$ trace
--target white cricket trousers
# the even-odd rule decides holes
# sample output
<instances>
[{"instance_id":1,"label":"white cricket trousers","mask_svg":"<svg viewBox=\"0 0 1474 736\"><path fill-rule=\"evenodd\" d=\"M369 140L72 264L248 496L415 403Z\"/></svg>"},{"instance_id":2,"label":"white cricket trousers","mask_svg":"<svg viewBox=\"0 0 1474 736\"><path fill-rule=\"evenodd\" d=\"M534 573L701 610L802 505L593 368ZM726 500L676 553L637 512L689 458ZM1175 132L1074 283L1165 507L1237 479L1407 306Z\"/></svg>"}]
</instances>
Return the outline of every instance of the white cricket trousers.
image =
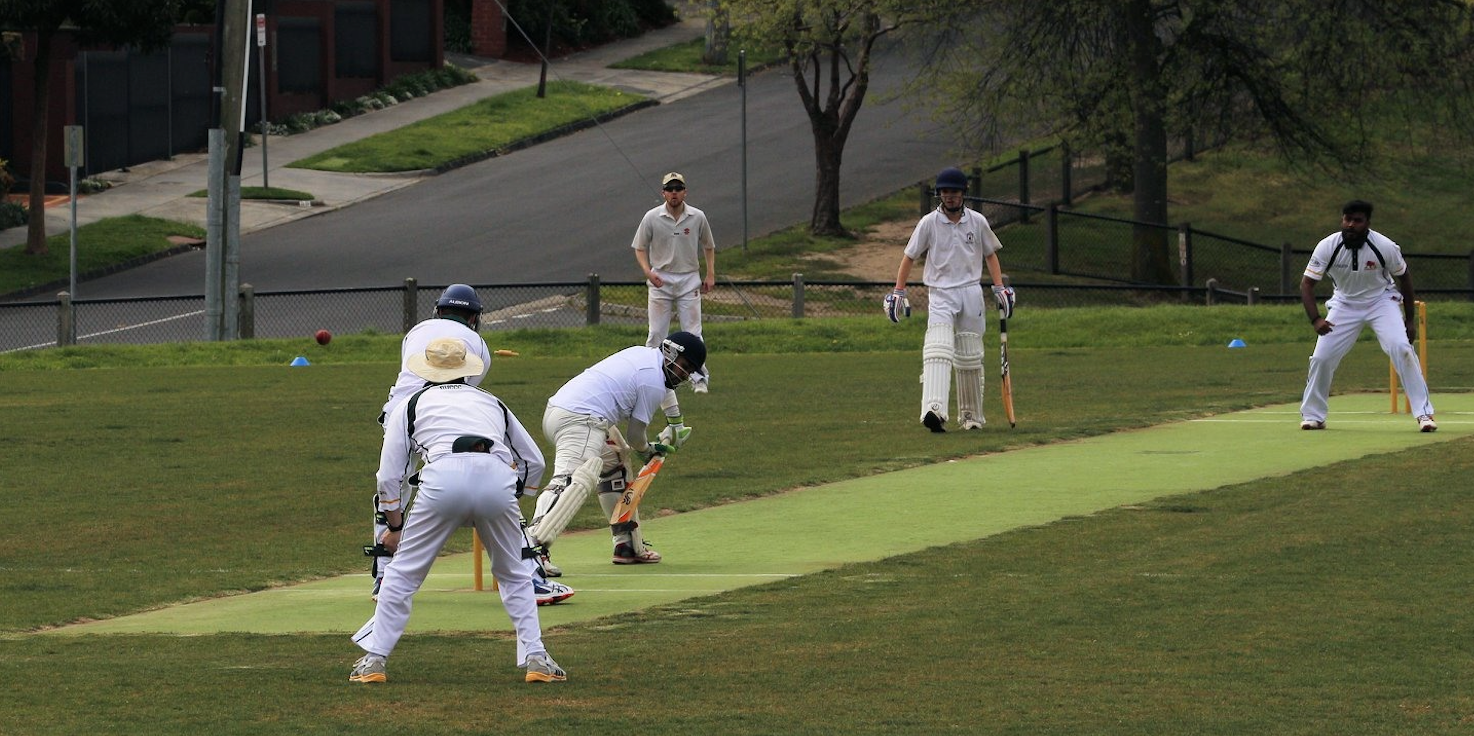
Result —
<instances>
[{"instance_id":1,"label":"white cricket trousers","mask_svg":"<svg viewBox=\"0 0 1474 736\"><path fill-rule=\"evenodd\" d=\"M1370 325L1382 349L1392 360L1406 393L1414 416L1433 415L1434 411L1418 358L1408 338L1402 312L1402 296L1394 292L1366 303L1349 303L1334 297L1328 301L1327 321L1333 324L1332 332L1318 337L1310 362L1309 372L1300 410L1302 419L1325 422L1328 411L1328 399L1334 374L1341 360L1355 344L1364 326Z\"/></svg>"},{"instance_id":2,"label":"white cricket trousers","mask_svg":"<svg viewBox=\"0 0 1474 736\"><path fill-rule=\"evenodd\" d=\"M517 637L516 665L524 666L528 655L545 652L530 570L521 557L525 542L521 526L522 516L515 496L516 476L505 463L486 453L455 453L440 458L422 468L419 492L404 528L401 543L386 570L374 615L352 638L367 653L388 657L402 636L410 616L414 594L419 590L441 548L456 529L473 524L488 554L504 607L513 622Z\"/></svg>"},{"instance_id":3,"label":"white cricket trousers","mask_svg":"<svg viewBox=\"0 0 1474 736\"><path fill-rule=\"evenodd\" d=\"M647 282L648 347L659 347L662 341L668 334L673 314L678 316L680 329L701 337L701 276L700 272L670 273L656 270L664 284L658 288Z\"/></svg>"}]
</instances>

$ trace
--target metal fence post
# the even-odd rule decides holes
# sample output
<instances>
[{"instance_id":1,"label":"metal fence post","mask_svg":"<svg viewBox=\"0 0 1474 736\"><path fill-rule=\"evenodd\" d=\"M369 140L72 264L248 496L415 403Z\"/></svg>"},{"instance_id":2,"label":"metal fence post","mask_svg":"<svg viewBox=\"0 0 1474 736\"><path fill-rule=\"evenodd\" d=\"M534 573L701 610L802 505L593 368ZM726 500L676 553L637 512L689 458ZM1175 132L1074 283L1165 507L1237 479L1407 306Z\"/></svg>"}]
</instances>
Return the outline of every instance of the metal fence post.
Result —
<instances>
[{"instance_id":1,"label":"metal fence post","mask_svg":"<svg viewBox=\"0 0 1474 736\"><path fill-rule=\"evenodd\" d=\"M792 318L797 319L802 319L805 315L805 306L804 299L805 295L803 275L800 273L793 273L792 277L793 287Z\"/></svg>"},{"instance_id":2,"label":"metal fence post","mask_svg":"<svg viewBox=\"0 0 1474 736\"><path fill-rule=\"evenodd\" d=\"M1024 205L1030 204L1030 152L1026 149L1021 149L1019 153L1019 202ZM1019 222L1025 224L1029 223L1029 212L1027 208L1021 207L1019 211Z\"/></svg>"},{"instance_id":3,"label":"metal fence post","mask_svg":"<svg viewBox=\"0 0 1474 736\"><path fill-rule=\"evenodd\" d=\"M1191 228L1189 223L1182 223L1179 227L1179 248L1180 282L1182 286L1190 286L1193 282L1193 263Z\"/></svg>"},{"instance_id":4,"label":"metal fence post","mask_svg":"<svg viewBox=\"0 0 1474 736\"><path fill-rule=\"evenodd\" d=\"M600 279L597 273L590 273L588 277L588 284L586 290L586 325L599 325L601 312L600 297Z\"/></svg>"},{"instance_id":5,"label":"metal fence post","mask_svg":"<svg viewBox=\"0 0 1474 736\"><path fill-rule=\"evenodd\" d=\"M1294 287L1292 282L1293 276L1293 251L1290 243L1286 242L1281 245L1280 260L1280 291L1281 295L1287 295L1291 294Z\"/></svg>"},{"instance_id":6,"label":"metal fence post","mask_svg":"<svg viewBox=\"0 0 1474 736\"><path fill-rule=\"evenodd\" d=\"M413 278L406 278L404 282L403 305L403 330L406 334L416 325L417 301L417 280Z\"/></svg>"},{"instance_id":7,"label":"metal fence post","mask_svg":"<svg viewBox=\"0 0 1474 736\"><path fill-rule=\"evenodd\" d=\"M1052 202L1048 208L1046 215L1046 255L1047 269L1050 274L1059 274L1059 229L1058 206Z\"/></svg>"},{"instance_id":8,"label":"metal fence post","mask_svg":"<svg viewBox=\"0 0 1474 736\"><path fill-rule=\"evenodd\" d=\"M254 339L254 288L249 283L241 285L239 295L239 303L237 315L237 335L239 339Z\"/></svg>"},{"instance_id":9,"label":"metal fence post","mask_svg":"<svg viewBox=\"0 0 1474 736\"><path fill-rule=\"evenodd\" d=\"M1061 202L1066 206L1070 206L1072 202L1072 153L1067 144L1061 144L1061 153L1062 157L1061 172Z\"/></svg>"},{"instance_id":10,"label":"metal fence post","mask_svg":"<svg viewBox=\"0 0 1474 736\"><path fill-rule=\"evenodd\" d=\"M75 310L70 292L63 291L58 294L58 323L57 342L58 346L76 345L75 316Z\"/></svg>"},{"instance_id":11,"label":"metal fence post","mask_svg":"<svg viewBox=\"0 0 1474 736\"><path fill-rule=\"evenodd\" d=\"M1214 306L1216 302L1216 294L1218 287L1218 282L1216 278L1209 278L1206 283L1206 306Z\"/></svg>"},{"instance_id":12,"label":"metal fence post","mask_svg":"<svg viewBox=\"0 0 1474 736\"><path fill-rule=\"evenodd\" d=\"M1260 291L1260 287L1250 287L1247 292L1246 298L1248 306L1254 306L1258 303L1258 299Z\"/></svg>"},{"instance_id":13,"label":"metal fence post","mask_svg":"<svg viewBox=\"0 0 1474 736\"><path fill-rule=\"evenodd\" d=\"M923 181L918 184L918 190L919 216L924 216L931 211L931 194L930 187L927 182Z\"/></svg>"}]
</instances>

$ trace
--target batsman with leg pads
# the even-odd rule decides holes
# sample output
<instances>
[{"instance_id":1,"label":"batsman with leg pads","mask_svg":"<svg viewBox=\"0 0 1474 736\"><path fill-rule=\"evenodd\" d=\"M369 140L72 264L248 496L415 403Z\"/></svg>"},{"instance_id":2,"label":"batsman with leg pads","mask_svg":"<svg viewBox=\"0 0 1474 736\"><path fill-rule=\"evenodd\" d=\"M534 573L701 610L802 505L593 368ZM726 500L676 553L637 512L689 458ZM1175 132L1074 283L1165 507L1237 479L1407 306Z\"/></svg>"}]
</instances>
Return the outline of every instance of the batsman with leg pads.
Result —
<instances>
[{"instance_id":1,"label":"batsman with leg pads","mask_svg":"<svg viewBox=\"0 0 1474 736\"><path fill-rule=\"evenodd\" d=\"M645 462L674 453L691 436L673 392L704 365L705 347L700 338L688 332L676 332L667 337L658 349L638 346L616 352L569 381L549 401L544 416L543 432L556 449L553 480L540 499L527 533L544 553L576 514L590 493L596 490L605 518L612 518L630 484L633 463L627 459L632 453ZM612 561L616 564L658 563L662 558L643 538L635 512L625 521L611 525L614 547ZM654 443L647 440L648 423L658 409L665 415L668 424Z\"/></svg>"},{"instance_id":2,"label":"batsman with leg pads","mask_svg":"<svg viewBox=\"0 0 1474 736\"><path fill-rule=\"evenodd\" d=\"M981 282L985 266L991 279L993 295L1005 319L1012 314L1015 302L1014 290L1005 284L997 252L1003 247L982 214L963 205L968 178L960 169L948 168L939 173L934 187L941 202L936 210L920 219L904 251L893 291L884 298L883 309L893 323L911 314L906 291L913 265L924 259L924 283L928 288L928 322L923 348L921 423L934 433L946 432L952 376L957 382L957 422L962 430L981 429L986 422L983 410L983 335L986 327Z\"/></svg>"}]
</instances>

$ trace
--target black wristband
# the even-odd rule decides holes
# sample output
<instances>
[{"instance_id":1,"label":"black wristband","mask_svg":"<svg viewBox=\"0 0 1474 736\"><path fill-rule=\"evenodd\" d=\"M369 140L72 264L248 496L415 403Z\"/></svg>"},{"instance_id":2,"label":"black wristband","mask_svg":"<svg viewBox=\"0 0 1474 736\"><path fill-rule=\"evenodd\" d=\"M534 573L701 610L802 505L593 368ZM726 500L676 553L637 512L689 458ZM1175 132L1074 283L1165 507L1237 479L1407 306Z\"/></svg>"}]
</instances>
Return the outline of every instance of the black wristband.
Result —
<instances>
[{"instance_id":1,"label":"black wristband","mask_svg":"<svg viewBox=\"0 0 1474 736\"><path fill-rule=\"evenodd\" d=\"M1319 314L1309 317L1310 324L1314 324L1321 319Z\"/></svg>"},{"instance_id":2,"label":"black wristband","mask_svg":"<svg viewBox=\"0 0 1474 736\"><path fill-rule=\"evenodd\" d=\"M387 531L392 532L401 532L404 526L403 520L399 526L393 526L386 523Z\"/></svg>"}]
</instances>

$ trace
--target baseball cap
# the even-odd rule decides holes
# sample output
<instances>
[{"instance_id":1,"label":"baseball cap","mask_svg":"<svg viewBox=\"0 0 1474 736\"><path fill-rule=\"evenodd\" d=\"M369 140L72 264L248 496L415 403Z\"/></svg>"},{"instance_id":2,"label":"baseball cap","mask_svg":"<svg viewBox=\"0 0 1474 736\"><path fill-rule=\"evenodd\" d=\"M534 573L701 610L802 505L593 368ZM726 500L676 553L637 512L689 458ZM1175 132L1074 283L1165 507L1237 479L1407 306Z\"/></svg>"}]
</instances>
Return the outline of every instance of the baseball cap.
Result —
<instances>
[{"instance_id":1,"label":"baseball cap","mask_svg":"<svg viewBox=\"0 0 1474 736\"><path fill-rule=\"evenodd\" d=\"M685 187L686 185L683 175L677 172L671 172L666 174L662 178L662 188L666 188L673 184L678 184L682 187Z\"/></svg>"}]
</instances>

